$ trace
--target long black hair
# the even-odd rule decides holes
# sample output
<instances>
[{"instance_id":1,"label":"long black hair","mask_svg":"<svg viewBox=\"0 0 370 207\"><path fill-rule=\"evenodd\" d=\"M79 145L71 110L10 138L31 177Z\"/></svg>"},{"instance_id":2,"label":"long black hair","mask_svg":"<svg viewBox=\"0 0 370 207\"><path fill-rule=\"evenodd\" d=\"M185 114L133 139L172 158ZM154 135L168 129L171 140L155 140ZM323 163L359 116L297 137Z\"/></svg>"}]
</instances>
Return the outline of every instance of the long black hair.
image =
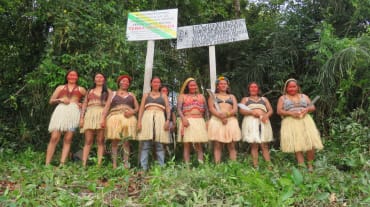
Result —
<instances>
[{"instance_id":1,"label":"long black hair","mask_svg":"<svg viewBox=\"0 0 370 207\"><path fill-rule=\"evenodd\" d=\"M108 90L106 82L106 77L103 73L99 72L97 72L93 77L93 86L88 90L91 91L91 90L96 88L95 77L100 74L101 75L104 77L104 83L102 87L101 98L100 96L101 102L102 104L105 101L107 101L108 95Z\"/></svg>"}]
</instances>

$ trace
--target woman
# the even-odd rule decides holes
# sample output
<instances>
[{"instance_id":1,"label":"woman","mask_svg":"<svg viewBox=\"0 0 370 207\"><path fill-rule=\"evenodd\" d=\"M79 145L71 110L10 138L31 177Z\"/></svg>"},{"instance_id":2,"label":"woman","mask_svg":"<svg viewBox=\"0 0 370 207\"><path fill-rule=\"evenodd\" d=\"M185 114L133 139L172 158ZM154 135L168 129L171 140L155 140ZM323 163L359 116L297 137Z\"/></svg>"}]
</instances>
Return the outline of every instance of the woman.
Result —
<instances>
[{"instance_id":1,"label":"woman","mask_svg":"<svg viewBox=\"0 0 370 207\"><path fill-rule=\"evenodd\" d=\"M308 113L315 111L315 107L307 95L300 93L300 88L296 79L288 79L285 83L283 91L283 95L279 98L277 106L277 113L284 118L283 119L281 125L281 151L290 153L294 152L299 166L304 166L304 157L303 152L307 153L308 168L309 172L313 170L313 164L315 149L323 149L323 147L319 132L312 118Z\"/></svg>"},{"instance_id":2,"label":"woman","mask_svg":"<svg viewBox=\"0 0 370 207\"><path fill-rule=\"evenodd\" d=\"M268 143L273 141L273 137L271 125L269 119L273 113L273 110L270 103L267 98L260 96L260 92L258 84L255 82L253 82L248 85L248 89L249 97L245 97L241 100L241 104L245 105L249 109L247 110L240 107L240 113L244 116L242 124L242 140L247 142L251 144L251 154L253 161L253 165L256 169L258 166L258 151L260 146L262 150L262 154L265 160L271 165L270 159L269 148Z\"/></svg>"},{"instance_id":3,"label":"woman","mask_svg":"<svg viewBox=\"0 0 370 207\"><path fill-rule=\"evenodd\" d=\"M145 171L148 170L148 157L152 147L153 141L156 148L156 153L158 162L162 166L164 165L165 153L163 144L167 144L170 143L169 134L170 108L167 96L160 92L161 82L160 78L154 76L151 81L151 90L149 93L145 93L142 98L138 118L138 123L137 127L139 131L138 138L141 142L140 157L140 162L141 166Z\"/></svg>"},{"instance_id":4,"label":"woman","mask_svg":"<svg viewBox=\"0 0 370 207\"><path fill-rule=\"evenodd\" d=\"M107 140L112 140L112 160L114 170L117 166L118 143L122 140L124 141L123 146L124 154L123 158L124 162L124 167L129 169L129 163L130 147L128 139L135 139L137 134L136 131L137 120L135 116L138 110L139 105L137 101L136 96L128 91L130 85L132 81L131 77L127 75L120 75L117 79L118 90L110 94L103 113L102 126L105 127L106 125L106 131L105 135ZM106 118L105 116L109 110L109 114Z\"/></svg>"},{"instance_id":5,"label":"woman","mask_svg":"<svg viewBox=\"0 0 370 207\"><path fill-rule=\"evenodd\" d=\"M237 158L237 153L235 147L235 142L241 140L241 133L236 116L237 110L237 101L234 95L230 94L229 89L229 80L225 77L219 77L216 81L216 92L214 97L209 97L208 102L208 106L212 116L208 124L208 135L209 139L214 141L214 155L215 163L217 164L221 162L221 157L223 145L226 144L229 152L229 156L231 160L235 161Z\"/></svg>"},{"instance_id":6,"label":"woman","mask_svg":"<svg viewBox=\"0 0 370 207\"><path fill-rule=\"evenodd\" d=\"M203 151L201 143L208 142L208 137L206 125L204 117L207 109L205 99L203 95L199 93L197 84L194 78L188 78L183 84L181 88L177 103L177 110L179 115L181 119L179 123L178 136L178 141L184 143L184 147L183 154L185 163L190 163L190 152L192 144L193 144L197 153L199 162L203 164Z\"/></svg>"},{"instance_id":7,"label":"woman","mask_svg":"<svg viewBox=\"0 0 370 207\"><path fill-rule=\"evenodd\" d=\"M80 126L81 132L84 132L85 136L85 142L83 150L83 154L82 158L83 166L86 167L87 161L91 147L93 143L95 133L98 147L97 153L98 161L98 166L102 165L101 164L104 152L104 130L101 126L101 120L104 107L110 92L111 91L107 89L105 76L101 73L96 73L94 77L94 84L92 88L88 92L85 98L83 103L82 108L80 119Z\"/></svg>"},{"instance_id":8,"label":"woman","mask_svg":"<svg viewBox=\"0 0 370 207\"><path fill-rule=\"evenodd\" d=\"M56 88L51 97L49 103L52 104L57 104L57 106L52 114L48 129L51 134L50 141L47 148L46 157L46 165L49 165L52 159L56 146L60 139L62 133L64 133L63 147L60 161L60 165L64 164L69 153L72 140L73 134L79 124L80 112L80 103L81 97L86 94L86 90L82 87L78 86L77 82L78 80L78 73L74 70L69 70L65 77L65 85L61 85Z\"/></svg>"}]
</instances>

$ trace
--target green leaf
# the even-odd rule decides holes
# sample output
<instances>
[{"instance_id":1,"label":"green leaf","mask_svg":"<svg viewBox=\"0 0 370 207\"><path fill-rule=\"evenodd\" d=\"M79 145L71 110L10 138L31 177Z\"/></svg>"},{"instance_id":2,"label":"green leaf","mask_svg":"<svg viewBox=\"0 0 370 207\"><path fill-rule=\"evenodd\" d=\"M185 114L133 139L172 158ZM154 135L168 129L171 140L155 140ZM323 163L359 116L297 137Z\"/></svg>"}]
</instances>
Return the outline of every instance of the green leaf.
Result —
<instances>
[{"instance_id":1,"label":"green leaf","mask_svg":"<svg viewBox=\"0 0 370 207\"><path fill-rule=\"evenodd\" d=\"M330 194L328 192L324 192L322 193L316 194L315 198L318 200L323 200L328 199Z\"/></svg>"},{"instance_id":2,"label":"green leaf","mask_svg":"<svg viewBox=\"0 0 370 207\"><path fill-rule=\"evenodd\" d=\"M293 196L294 192L293 188L289 188L285 190L281 196L281 200L284 201L285 201L289 198Z\"/></svg>"},{"instance_id":3,"label":"green leaf","mask_svg":"<svg viewBox=\"0 0 370 207\"><path fill-rule=\"evenodd\" d=\"M303 180L303 176L299 170L297 168L293 167L292 172L292 178L295 184L298 185L302 184Z\"/></svg>"}]
</instances>

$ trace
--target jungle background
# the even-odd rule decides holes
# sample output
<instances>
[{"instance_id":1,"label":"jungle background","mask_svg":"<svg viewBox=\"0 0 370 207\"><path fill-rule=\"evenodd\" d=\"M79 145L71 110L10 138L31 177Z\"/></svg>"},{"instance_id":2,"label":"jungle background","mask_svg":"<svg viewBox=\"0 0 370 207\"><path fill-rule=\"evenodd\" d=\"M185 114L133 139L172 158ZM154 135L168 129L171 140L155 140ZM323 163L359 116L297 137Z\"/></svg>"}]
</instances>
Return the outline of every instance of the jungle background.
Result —
<instances>
[{"instance_id":1,"label":"jungle background","mask_svg":"<svg viewBox=\"0 0 370 207\"><path fill-rule=\"evenodd\" d=\"M228 0L220 1L198 0L112 0L108 1L54 0L0 0L0 151L0 204L7 206L143 206L151 205L185 206L365 206L370 204L369 192L370 106L370 0L276 0L266 1ZM64 76L68 69L76 69L80 74L79 84L87 89L92 86L94 72L103 72L108 78L109 88L116 89L115 79L122 74L129 74L134 78L130 89L141 100L146 50L146 42L128 42L125 37L128 12L165 9L179 8L178 26L210 23L240 18L245 18L250 40L216 46L217 74L226 76L230 79L232 92L239 100L246 95L246 87L250 81L257 81L275 109L285 80L292 77L298 80L304 93L312 97L321 95L313 115L322 136L325 149L317 153L314 174L296 167L293 155L280 153L279 138L280 117L275 114L272 118L275 140L270 149L274 165L273 170L251 168L248 144L238 143L239 162L225 162L217 166L212 163L212 145L206 146L206 164L197 166L195 159L192 166L182 164L181 144L173 151L165 168L154 167L143 175L137 168L137 143L132 143L132 169L126 170L122 167L112 171L109 156L105 159L103 167L95 167L94 150L90 154L90 166L84 170L78 162L72 162L61 168L44 166L45 151L50 137L47 131L48 123L54 107L47 103L56 86L64 83ZM210 88L208 47L176 50L176 40L156 40L153 74L160 77L176 93L186 78L195 77L202 88ZM72 151L80 150L83 145L83 135L75 134ZM54 166L58 164L60 147L54 157Z\"/></svg>"}]
</instances>

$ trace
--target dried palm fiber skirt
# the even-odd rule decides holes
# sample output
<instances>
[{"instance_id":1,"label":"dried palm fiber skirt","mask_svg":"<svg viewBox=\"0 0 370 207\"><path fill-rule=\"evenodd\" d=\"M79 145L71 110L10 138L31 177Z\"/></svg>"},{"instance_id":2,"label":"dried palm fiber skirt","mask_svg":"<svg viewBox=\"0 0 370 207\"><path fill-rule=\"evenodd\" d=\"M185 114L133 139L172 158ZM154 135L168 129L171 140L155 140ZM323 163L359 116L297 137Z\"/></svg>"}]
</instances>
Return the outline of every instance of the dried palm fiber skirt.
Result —
<instances>
[{"instance_id":1,"label":"dried palm fiber skirt","mask_svg":"<svg viewBox=\"0 0 370 207\"><path fill-rule=\"evenodd\" d=\"M63 131L61 132L69 131L73 131L79 126L80 112L79 106L75 103L66 104L62 103L61 103L56 106L56 107L53 113L52 114L49 124L48 130L49 132L56 131Z\"/></svg>"},{"instance_id":2,"label":"dried palm fiber skirt","mask_svg":"<svg viewBox=\"0 0 370 207\"><path fill-rule=\"evenodd\" d=\"M106 125L105 136L107 140L111 140L132 139L136 139L137 135L137 120L135 116L134 115L129 117L128 118L124 116L124 111L122 110L112 110L114 111L110 111L106 119Z\"/></svg>"},{"instance_id":3,"label":"dried palm fiber skirt","mask_svg":"<svg viewBox=\"0 0 370 207\"><path fill-rule=\"evenodd\" d=\"M102 114L104 107L102 106L97 105L93 106L88 106L84 117L84 121L83 128L80 129L81 133L85 132L83 131L89 129L95 130L98 129L102 129L101 126Z\"/></svg>"},{"instance_id":4,"label":"dried palm fiber skirt","mask_svg":"<svg viewBox=\"0 0 370 207\"><path fill-rule=\"evenodd\" d=\"M227 118L227 123L225 126L220 119L214 116L212 116L208 124L208 134L209 140L222 142L223 143L229 143L233 142L238 141L241 139L241 131L239 127L238 121L235 117L231 117Z\"/></svg>"},{"instance_id":5,"label":"dried palm fiber skirt","mask_svg":"<svg viewBox=\"0 0 370 207\"><path fill-rule=\"evenodd\" d=\"M244 116L242 124L242 141L244 141L250 143L264 143L273 141L273 134L270 121L265 122L264 124L260 119L253 116Z\"/></svg>"},{"instance_id":6,"label":"dried palm fiber skirt","mask_svg":"<svg viewBox=\"0 0 370 207\"><path fill-rule=\"evenodd\" d=\"M170 143L169 131L165 131L164 129L165 121L165 115L163 111L161 110L145 110L142 117L142 121L141 125L142 125L140 132L139 131L137 140L143 141L152 140L156 142L165 143Z\"/></svg>"},{"instance_id":7,"label":"dried palm fiber skirt","mask_svg":"<svg viewBox=\"0 0 370 207\"><path fill-rule=\"evenodd\" d=\"M178 136L177 141L180 142L190 142L197 143L204 142L208 142L208 135L206 125L204 118L194 118L190 117L186 119L190 122L188 127L184 127L180 118L178 132Z\"/></svg>"},{"instance_id":8,"label":"dried palm fiber skirt","mask_svg":"<svg viewBox=\"0 0 370 207\"><path fill-rule=\"evenodd\" d=\"M288 117L283 118L281 125L281 130L280 132L281 140L280 142L282 152L291 152L308 151L314 149L323 149L323 147L320 136L319 132L311 116L307 114L303 118L299 119L288 116Z\"/></svg>"}]
</instances>

